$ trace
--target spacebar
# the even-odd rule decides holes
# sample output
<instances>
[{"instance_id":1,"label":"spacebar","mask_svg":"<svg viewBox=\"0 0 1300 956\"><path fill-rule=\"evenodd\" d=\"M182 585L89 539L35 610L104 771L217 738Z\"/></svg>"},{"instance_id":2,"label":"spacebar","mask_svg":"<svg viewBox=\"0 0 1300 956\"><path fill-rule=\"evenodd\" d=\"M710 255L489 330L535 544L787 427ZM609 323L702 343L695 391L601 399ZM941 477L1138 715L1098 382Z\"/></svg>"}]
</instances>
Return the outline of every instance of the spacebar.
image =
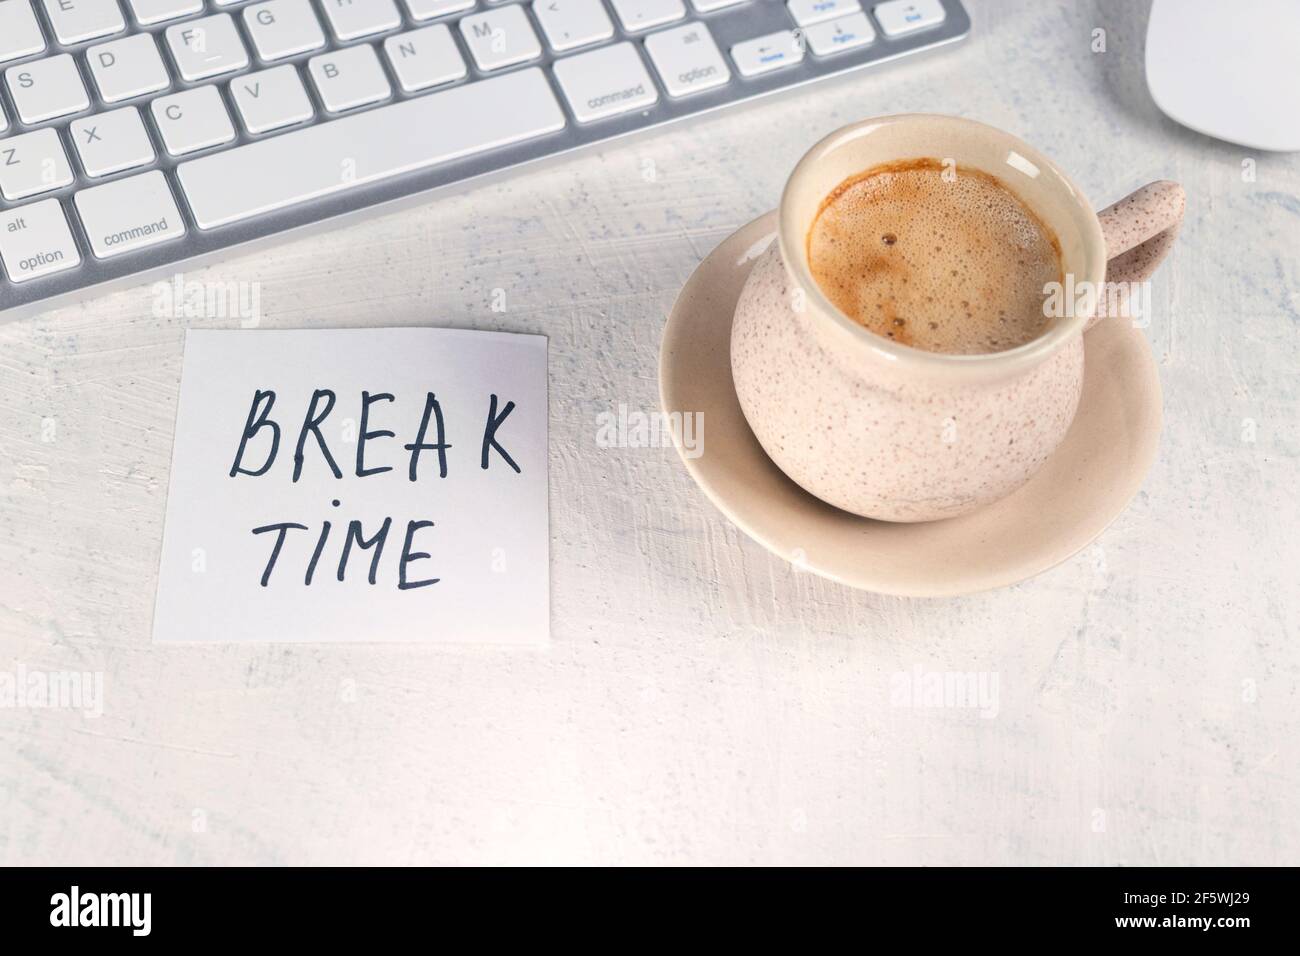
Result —
<instances>
[{"instance_id":1,"label":"spacebar","mask_svg":"<svg viewBox=\"0 0 1300 956\"><path fill-rule=\"evenodd\" d=\"M199 228L208 229L258 216L298 203L340 193L398 175L562 129L567 122L546 79L538 68L531 68L341 118L179 164L177 177Z\"/></svg>"}]
</instances>

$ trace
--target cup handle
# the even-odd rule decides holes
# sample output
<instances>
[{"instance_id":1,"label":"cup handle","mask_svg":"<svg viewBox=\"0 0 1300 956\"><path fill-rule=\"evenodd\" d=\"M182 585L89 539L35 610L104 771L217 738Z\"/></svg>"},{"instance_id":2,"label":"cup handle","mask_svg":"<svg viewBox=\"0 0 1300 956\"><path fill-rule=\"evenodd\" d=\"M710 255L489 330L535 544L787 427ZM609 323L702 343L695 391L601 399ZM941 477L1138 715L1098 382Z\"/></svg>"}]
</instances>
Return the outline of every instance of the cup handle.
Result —
<instances>
[{"instance_id":1,"label":"cup handle","mask_svg":"<svg viewBox=\"0 0 1300 956\"><path fill-rule=\"evenodd\" d=\"M1185 194L1181 185L1175 182L1164 180L1149 183L1098 213L1108 256L1106 283L1140 283L1148 280L1170 251L1182 224L1185 208ZM1096 313L1085 328L1090 328L1100 319L1106 317L1117 300L1109 295L1100 295ZM1117 302L1127 305L1126 292Z\"/></svg>"}]
</instances>

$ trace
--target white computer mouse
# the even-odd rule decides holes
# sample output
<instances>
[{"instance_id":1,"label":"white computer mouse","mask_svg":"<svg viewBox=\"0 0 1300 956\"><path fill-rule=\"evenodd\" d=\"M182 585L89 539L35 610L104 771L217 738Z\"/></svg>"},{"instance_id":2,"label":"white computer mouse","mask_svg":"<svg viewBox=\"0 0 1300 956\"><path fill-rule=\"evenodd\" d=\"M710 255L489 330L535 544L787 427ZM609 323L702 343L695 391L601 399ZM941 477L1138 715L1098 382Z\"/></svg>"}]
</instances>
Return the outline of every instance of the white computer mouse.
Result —
<instances>
[{"instance_id":1,"label":"white computer mouse","mask_svg":"<svg viewBox=\"0 0 1300 956\"><path fill-rule=\"evenodd\" d=\"M1145 53L1148 88L1157 106L1172 119L1198 132L1255 149L1283 151L1300 150L1300 0L1154 0L1149 18Z\"/></svg>"}]
</instances>

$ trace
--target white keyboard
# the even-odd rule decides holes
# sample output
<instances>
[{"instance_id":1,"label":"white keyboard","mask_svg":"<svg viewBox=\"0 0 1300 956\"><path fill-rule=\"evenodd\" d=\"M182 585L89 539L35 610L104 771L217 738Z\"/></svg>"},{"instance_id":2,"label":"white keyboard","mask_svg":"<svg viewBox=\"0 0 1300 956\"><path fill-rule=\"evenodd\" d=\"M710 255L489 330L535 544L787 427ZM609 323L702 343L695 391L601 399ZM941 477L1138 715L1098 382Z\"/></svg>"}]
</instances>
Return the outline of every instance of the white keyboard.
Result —
<instances>
[{"instance_id":1,"label":"white keyboard","mask_svg":"<svg viewBox=\"0 0 1300 956\"><path fill-rule=\"evenodd\" d=\"M959 0L399 0L0 0L0 317L13 317L129 282L145 281L233 249L498 173L600 142L952 42L966 35L970 21Z\"/></svg>"}]
</instances>

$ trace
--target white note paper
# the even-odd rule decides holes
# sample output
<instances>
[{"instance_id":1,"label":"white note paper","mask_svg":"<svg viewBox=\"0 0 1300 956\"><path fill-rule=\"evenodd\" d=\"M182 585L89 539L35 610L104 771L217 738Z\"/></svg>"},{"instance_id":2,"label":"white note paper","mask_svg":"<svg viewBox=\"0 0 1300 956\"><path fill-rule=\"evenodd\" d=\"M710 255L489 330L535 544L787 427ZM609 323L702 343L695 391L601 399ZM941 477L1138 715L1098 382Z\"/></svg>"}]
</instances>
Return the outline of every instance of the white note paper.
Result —
<instances>
[{"instance_id":1,"label":"white note paper","mask_svg":"<svg viewBox=\"0 0 1300 956\"><path fill-rule=\"evenodd\" d=\"M442 329L188 332L154 621L155 642L365 642L384 641L540 644L549 639L546 338L540 336Z\"/></svg>"}]
</instances>

